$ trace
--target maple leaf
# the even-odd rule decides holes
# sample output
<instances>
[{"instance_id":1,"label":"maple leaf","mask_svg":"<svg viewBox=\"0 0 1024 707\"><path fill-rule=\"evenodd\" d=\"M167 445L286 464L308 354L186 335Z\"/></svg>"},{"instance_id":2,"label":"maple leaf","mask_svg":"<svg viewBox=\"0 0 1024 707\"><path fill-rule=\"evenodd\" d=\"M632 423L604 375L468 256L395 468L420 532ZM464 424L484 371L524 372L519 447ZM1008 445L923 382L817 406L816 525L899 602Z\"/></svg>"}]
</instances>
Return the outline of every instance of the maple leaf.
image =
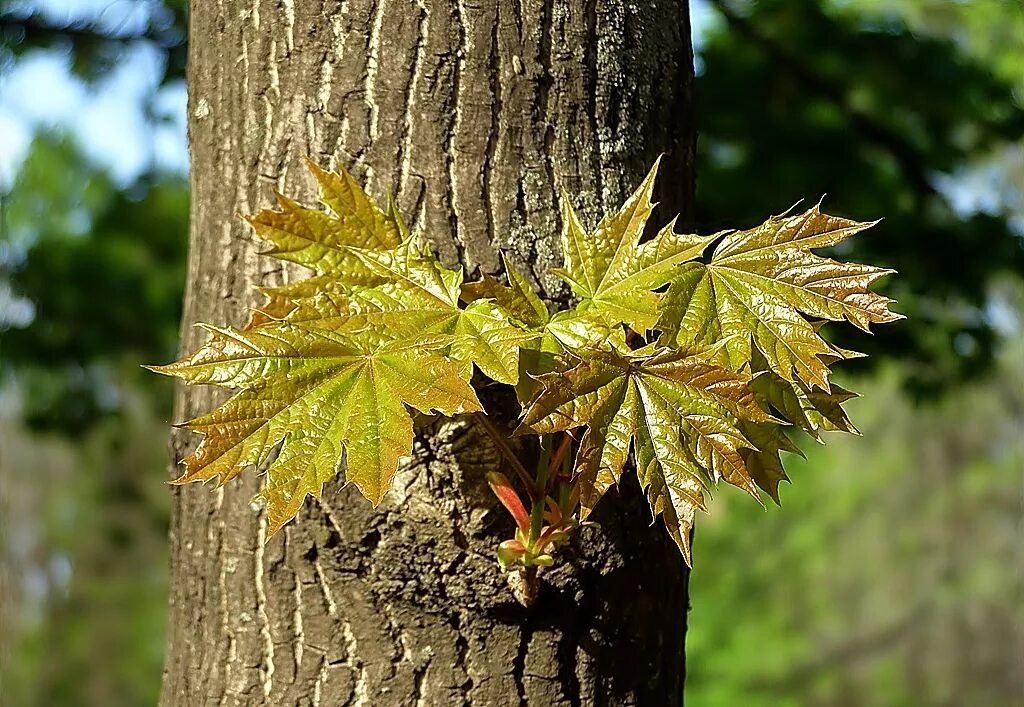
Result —
<instances>
[{"instance_id":1,"label":"maple leaf","mask_svg":"<svg viewBox=\"0 0 1024 707\"><path fill-rule=\"evenodd\" d=\"M404 226L394 210L386 213L371 199L347 171L328 172L307 159L307 165L318 182L321 200L333 213L308 208L280 194L276 194L280 210L263 210L247 219L259 236L273 246L262 254L304 265L319 274L333 274L353 283L374 279L350 248L387 250L396 247L403 241Z\"/></svg>"},{"instance_id":2,"label":"maple leaf","mask_svg":"<svg viewBox=\"0 0 1024 707\"><path fill-rule=\"evenodd\" d=\"M818 442L823 442L820 433L824 431L839 431L860 434L841 405L858 395L834 383L828 391L816 387L808 386L799 381L787 381L773 373L766 373L753 379L751 386L758 398L765 406L770 407L789 422L807 432Z\"/></svg>"},{"instance_id":3,"label":"maple leaf","mask_svg":"<svg viewBox=\"0 0 1024 707\"><path fill-rule=\"evenodd\" d=\"M246 218L257 234L272 246L261 254L302 265L314 271L318 277L278 287L260 288L269 300L253 318L252 324L257 325L286 314L297 297L308 296L328 284L342 282L350 285L375 283L380 280L362 261L351 248L388 249L397 247L407 236L408 230L392 204L387 213L381 210L347 171L329 172L307 159L307 165L319 185L321 201L332 213L306 207L282 195L276 194L279 210L264 210Z\"/></svg>"},{"instance_id":4,"label":"maple leaf","mask_svg":"<svg viewBox=\"0 0 1024 707\"><path fill-rule=\"evenodd\" d=\"M375 251L352 249L369 270L384 281L379 286L349 286L324 284L313 296L296 299L288 320L311 327L353 331L367 329L398 339L441 334L449 336L451 358L462 363L465 377L469 378L473 363L486 375L499 382L514 384L519 380L519 348L534 335L515 325L505 310L488 300L473 301L464 308L459 307L459 297L462 286L462 272L447 269L410 238L396 249Z\"/></svg>"},{"instance_id":5,"label":"maple leaf","mask_svg":"<svg viewBox=\"0 0 1024 707\"><path fill-rule=\"evenodd\" d=\"M440 341L427 339L397 341L363 332L356 334L308 328L288 322L275 322L243 331L226 328L206 327L214 337L188 359L151 369L196 384L210 384L240 390L216 411L191 420L184 427L205 435L197 450L184 461L185 471L177 483L217 478L222 485L247 467L260 468L279 444L279 453L266 469L267 483L261 494L266 500L271 534L296 514L307 494L319 498L323 485L337 474L344 459L345 480L354 484L376 506L390 487L400 459L412 452L413 423L406 404L424 413L438 412L448 415L481 410L480 403L458 368L439 353Z\"/></svg>"},{"instance_id":6,"label":"maple leaf","mask_svg":"<svg viewBox=\"0 0 1024 707\"><path fill-rule=\"evenodd\" d=\"M615 342L622 338L620 331L609 325L604 317L594 310L575 308L550 314L546 307L521 274L505 261L505 271L510 284L506 286L486 274L482 281L463 284L462 298L472 302L481 299L491 299L511 318L516 320L526 328L539 334L543 339L540 349L557 352L583 347L611 340Z\"/></svg>"},{"instance_id":7,"label":"maple leaf","mask_svg":"<svg viewBox=\"0 0 1024 707\"><path fill-rule=\"evenodd\" d=\"M753 375L751 387L763 408L773 410L790 423L806 432L819 443L823 443L821 431L839 431L854 434L860 434L841 405L858 395L834 383L826 390L813 386L809 386L798 380L788 381L771 371L764 356L755 349L750 364ZM860 357L860 353L844 350L831 345L832 353L819 357L828 365L844 359Z\"/></svg>"},{"instance_id":8,"label":"maple leaf","mask_svg":"<svg viewBox=\"0 0 1024 707\"><path fill-rule=\"evenodd\" d=\"M744 375L719 368L708 353L688 354L668 349L647 348L629 353L613 350L588 349L577 352L580 358L573 367L539 377L540 392L524 413L523 427L541 435L586 426L576 458L576 474L579 479L584 518L609 487L618 482L632 447L637 472L655 515L661 514L670 533L689 563L689 533L696 511L705 507L703 491L721 478L758 497L742 452L756 448L739 427L741 421L768 423L775 420L759 407Z\"/></svg>"},{"instance_id":9,"label":"maple leaf","mask_svg":"<svg viewBox=\"0 0 1024 707\"><path fill-rule=\"evenodd\" d=\"M580 497L584 519L632 458L654 515L660 515L689 563L689 531L711 485L723 480L759 498L760 488L778 503L779 484L786 479L781 452L800 453L785 432L783 418L820 440L821 430L855 431L841 404L854 394L827 382L831 364L860 355L831 345L819 335L823 320L847 320L862 328L899 318L869 286L890 270L834 261L813 254L871 226L822 214L817 206L799 215L774 217L758 228L703 237L675 233L673 221L643 243L658 163L618 212L602 219L593 233L586 232L564 194L563 267L557 271L581 301L573 309L551 313L523 276L505 262L507 285L487 275L479 282L463 283L463 271L445 268L405 225L391 200L382 210L346 172L327 172L309 163L328 211L312 209L279 195L277 209L261 211L247 220L270 246L265 254L310 268L312 277L263 290L269 299L243 330L206 326L213 338L188 358L153 370L193 383L218 385L237 391L224 405L183 425L204 436L177 483L215 479L222 485L248 467L265 473L264 496L271 535L296 514L307 496L320 497L324 484L340 473L376 505L390 488L401 458L413 450L413 411L453 415L482 409L470 382L474 366L495 381L514 385L524 411L520 430L545 435L585 426L575 457L575 487L565 499L546 502L567 515ZM498 433L490 444L471 443L475 456L492 468L495 453L511 455ZM652 327L661 331L657 343L645 343ZM717 241L706 263L696 261ZM525 507L513 508L523 522Z\"/></svg>"},{"instance_id":10,"label":"maple leaf","mask_svg":"<svg viewBox=\"0 0 1024 707\"><path fill-rule=\"evenodd\" d=\"M782 427L775 423L763 423L742 421L740 427L744 435L757 449L741 449L747 471L754 483L766 493L777 504L781 505L778 489L781 481L789 481L779 452L785 451L804 457L803 452L790 439Z\"/></svg>"},{"instance_id":11,"label":"maple leaf","mask_svg":"<svg viewBox=\"0 0 1024 707\"><path fill-rule=\"evenodd\" d=\"M610 326L604 317L595 311L576 308L551 314L524 277L505 260L504 265L509 285L504 285L488 274L480 281L463 284L462 298L474 303L483 299L490 299L513 319L535 334L534 338L519 343L520 376L515 388L521 404L531 400L536 392L536 377L554 369L559 355L574 349L604 344L626 350L624 331L619 328Z\"/></svg>"},{"instance_id":12,"label":"maple leaf","mask_svg":"<svg viewBox=\"0 0 1024 707\"><path fill-rule=\"evenodd\" d=\"M540 299L524 276L510 264L502 254L504 269L509 285L504 285L486 273L481 281L462 284L461 297L468 302L484 299L491 299L509 315L526 327L537 330L543 329L550 322L551 316L544 302Z\"/></svg>"},{"instance_id":13,"label":"maple leaf","mask_svg":"<svg viewBox=\"0 0 1024 707\"><path fill-rule=\"evenodd\" d=\"M846 320L867 332L871 323L891 322L903 317L887 309L891 300L868 289L876 280L895 271L861 264L840 262L813 254L812 249L830 247L873 225L824 214L817 205L800 214L775 216L756 228L712 237L721 238L708 263L688 263L682 266L663 302L659 327L665 343L685 348L698 348L719 340L728 340L727 353L733 367L739 368L751 361L753 345L763 354L770 369L784 379L829 391L829 368L824 358L836 353L803 315L828 320Z\"/></svg>"},{"instance_id":14,"label":"maple leaf","mask_svg":"<svg viewBox=\"0 0 1024 707\"><path fill-rule=\"evenodd\" d=\"M579 310L593 309L611 323L622 322L642 334L653 327L658 318L659 295L652 291L666 284L672 279L679 264L700 256L707 244L707 239L695 235L679 234L674 231L674 221L663 227L654 238L641 244L640 240L654 204L650 201L660 158L643 181L618 212L601 220L596 229L590 234L583 228L567 196L563 194L563 228L561 239L565 267L554 270L581 300Z\"/></svg>"}]
</instances>

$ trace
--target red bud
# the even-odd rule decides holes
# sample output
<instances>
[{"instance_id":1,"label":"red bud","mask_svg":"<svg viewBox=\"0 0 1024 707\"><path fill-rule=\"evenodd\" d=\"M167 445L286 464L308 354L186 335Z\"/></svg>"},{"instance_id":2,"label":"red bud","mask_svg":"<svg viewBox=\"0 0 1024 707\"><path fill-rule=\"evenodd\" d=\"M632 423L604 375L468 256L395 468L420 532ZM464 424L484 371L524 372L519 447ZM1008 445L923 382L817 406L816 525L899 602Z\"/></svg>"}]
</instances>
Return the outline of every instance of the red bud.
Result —
<instances>
[{"instance_id":1,"label":"red bud","mask_svg":"<svg viewBox=\"0 0 1024 707\"><path fill-rule=\"evenodd\" d=\"M528 534L530 529L530 516L521 500L506 476L498 472L492 472L487 475L489 485L502 504L513 517L518 527L524 534Z\"/></svg>"}]
</instances>

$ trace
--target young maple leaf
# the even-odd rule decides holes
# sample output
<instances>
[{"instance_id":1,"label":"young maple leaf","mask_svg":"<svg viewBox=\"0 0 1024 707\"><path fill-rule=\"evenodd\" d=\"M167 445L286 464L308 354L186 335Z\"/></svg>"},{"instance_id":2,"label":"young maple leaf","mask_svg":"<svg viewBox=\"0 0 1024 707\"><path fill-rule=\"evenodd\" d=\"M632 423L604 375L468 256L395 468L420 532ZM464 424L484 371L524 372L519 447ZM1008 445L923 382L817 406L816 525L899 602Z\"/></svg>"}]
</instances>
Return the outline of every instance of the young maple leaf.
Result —
<instances>
[{"instance_id":1,"label":"young maple leaf","mask_svg":"<svg viewBox=\"0 0 1024 707\"><path fill-rule=\"evenodd\" d=\"M461 297L469 303L481 299L490 299L525 327L540 331L549 323L551 316L547 307L533 289L525 277L511 265L503 254L502 260L509 285L503 285L486 273L481 281L462 284Z\"/></svg>"},{"instance_id":2,"label":"young maple leaf","mask_svg":"<svg viewBox=\"0 0 1024 707\"><path fill-rule=\"evenodd\" d=\"M333 213L308 208L282 195L277 194L280 210L263 210L247 219L259 236L273 245L264 254L306 266L319 274L337 275L353 283L375 279L350 249L355 248L382 250L394 248L402 242L404 226L396 212L386 213L371 199L347 171L335 173L323 170L308 159L306 164L318 182L321 200Z\"/></svg>"},{"instance_id":3,"label":"young maple leaf","mask_svg":"<svg viewBox=\"0 0 1024 707\"><path fill-rule=\"evenodd\" d=\"M310 296L332 283L343 281L349 284L375 284L379 279L351 249L391 249L400 245L407 234L407 228L394 207L387 213L381 210L347 171L328 172L307 159L307 165L320 186L320 199L332 213L306 207L277 193L279 210L263 210L247 219L259 236L272 246L262 254L302 265L314 271L315 277L278 287L262 288L269 301L254 318L253 323L258 325L272 318L279 318L292 309L291 301L303 296Z\"/></svg>"},{"instance_id":4,"label":"young maple leaf","mask_svg":"<svg viewBox=\"0 0 1024 707\"><path fill-rule=\"evenodd\" d=\"M683 265L663 301L658 328L664 333L663 341L683 348L698 348L719 340L727 340L726 352L734 368L743 367L752 359L752 343L764 356L770 369L787 381L797 381L829 391L829 368L824 358L836 353L803 315L830 320L846 320L867 332L870 323L892 322L903 317L888 310L889 299L868 289L876 280L895 271L866 265L840 262L812 254L813 249L834 246L875 223L862 223L824 214L815 206L801 214L773 217L754 229L724 234L707 264L689 263Z\"/></svg>"},{"instance_id":5,"label":"young maple leaf","mask_svg":"<svg viewBox=\"0 0 1024 707\"><path fill-rule=\"evenodd\" d=\"M750 364L753 375L751 387L760 404L766 409L774 410L787 421L806 432L819 443L823 443L821 431L840 431L855 434L859 433L841 405L858 395L836 384L831 384L829 390L807 385L798 380L788 381L771 370L763 354L755 348ZM829 366L838 361L864 356L859 353L841 349L830 344L833 353L820 356L821 360ZM820 323L814 323L816 331L820 329Z\"/></svg>"},{"instance_id":6,"label":"young maple leaf","mask_svg":"<svg viewBox=\"0 0 1024 707\"><path fill-rule=\"evenodd\" d=\"M499 382L515 384L519 377L519 348L534 335L513 323L505 311L490 301L472 302L464 308L459 307L459 295L462 285L462 272L446 269L413 239L409 238L396 248L388 250L351 249L379 284L364 286L329 277L308 292L292 289L291 310L280 318L307 328L354 332L366 330L395 339L447 335L452 360L461 362L465 378L469 380L473 363L489 377Z\"/></svg>"},{"instance_id":7,"label":"young maple leaf","mask_svg":"<svg viewBox=\"0 0 1024 707\"><path fill-rule=\"evenodd\" d=\"M449 415L482 410L468 381L474 364L495 380L515 384L519 375L519 346L536 335L512 323L507 313L489 299L459 307L462 273L445 268L413 238L392 205L385 214L346 172L329 174L310 164L332 216L279 196L279 211L264 211L249 219L259 235L273 244L268 254L312 268L312 278L266 290L270 300L243 331L208 327L214 338L189 358L154 370L195 383L208 383L240 389L224 406L184 425L205 435L196 452L186 460L180 483L217 478L222 484L247 467L267 467L264 495L272 532L293 517L307 495L319 496L324 483L342 470L375 505L389 489L400 458L412 449L412 418L406 407Z\"/></svg>"},{"instance_id":8,"label":"young maple leaf","mask_svg":"<svg viewBox=\"0 0 1024 707\"><path fill-rule=\"evenodd\" d=\"M625 336L621 329L609 326L604 317L592 311L582 311L578 308L551 314L523 276L505 260L504 267L510 285L506 286L486 274L481 281L467 283L462 286L462 298L474 305L483 300L491 300L503 312L534 335L519 344L521 369L516 391L521 404L532 399L536 391L535 377L553 370L557 356L567 351L608 342L625 350Z\"/></svg>"},{"instance_id":9,"label":"young maple leaf","mask_svg":"<svg viewBox=\"0 0 1024 707\"><path fill-rule=\"evenodd\" d=\"M569 369L539 376L540 392L524 413L523 428L542 435L586 425L577 455L575 473L581 488L582 517L587 515L607 489L619 480L631 446L639 478L655 515L661 514L670 533L689 563L690 559L689 534L697 509L704 509L704 488L722 478L758 497L742 452L757 449L740 428L741 421L767 423L777 421L758 406L745 375L724 370L713 363L713 353L688 354L676 350L647 348L633 352L593 349L578 350L579 361Z\"/></svg>"},{"instance_id":10,"label":"young maple leaf","mask_svg":"<svg viewBox=\"0 0 1024 707\"><path fill-rule=\"evenodd\" d=\"M859 434L842 407L843 402L858 396L834 383L826 390L807 385L798 380L787 381L770 370L764 357L755 347L751 363L753 375L750 385L759 403L764 409L773 411L793 425L807 432L819 443L823 443L820 431L840 431ZM802 452L789 438L782 427L775 424L743 423L744 434L757 446L757 451L745 450L747 467L756 484L780 505L778 488L781 481L788 480L779 453L785 451L803 456ZM863 354L832 347L834 353L820 357L828 366L840 360L858 357Z\"/></svg>"},{"instance_id":11,"label":"young maple leaf","mask_svg":"<svg viewBox=\"0 0 1024 707\"><path fill-rule=\"evenodd\" d=\"M845 402L858 395L833 383L828 391L815 387L808 386L798 381L789 382L769 371L752 379L751 386L761 403L775 410L785 419L808 433L818 442L823 442L820 433L824 431L839 431L860 434L841 405Z\"/></svg>"},{"instance_id":12,"label":"young maple leaf","mask_svg":"<svg viewBox=\"0 0 1024 707\"><path fill-rule=\"evenodd\" d=\"M463 272L447 269L420 247L412 238L397 248L377 251L354 250L370 272L384 281L380 285L346 287L343 282L325 286L315 296L296 299L294 311L286 318L309 327L354 330L366 329L398 339L435 335L450 336L450 358L461 363L467 380L474 363L487 376L501 383L515 384L519 378L519 347L535 335L514 324L504 310L488 300L473 301L463 309L459 305Z\"/></svg>"},{"instance_id":13,"label":"young maple leaf","mask_svg":"<svg viewBox=\"0 0 1024 707\"><path fill-rule=\"evenodd\" d=\"M310 164L329 213L278 196L279 209L263 211L248 220L271 248L266 254L310 268L313 277L264 290L269 299L244 330L207 327L213 338L191 357L153 370L194 383L208 383L238 390L226 404L183 425L205 436L177 482L215 479L223 484L249 466L266 470L265 497L271 534L294 516L307 496L320 496L324 483L340 472L376 505L390 487L401 457L412 452L412 409L453 415L482 409L469 382L474 365L493 380L514 385L525 410L522 429L545 435L585 425L575 462L584 518L611 484L618 482L630 451L655 516L660 514L689 563L688 534L707 487L723 479L758 498L758 487L778 502L778 485L786 478L780 452L799 453L769 409L818 438L821 430L855 431L841 406L853 394L827 382L830 364L859 355L830 345L819 334L820 320L847 319L859 327L900 318L868 287L888 270L827 260L810 251L833 245L869 226L821 214L816 207L800 215L775 217L754 230L701 237L674 233L673 223L642 244L658 164L623 206L588 235L565 197L564 268L557 271L582 301L573 309L552 314L523 277L506 263L507 286L489 277L463 285L463 272L446 269L409 231L392 204L383 211L346 172L330 173ZM632 351L628 341L656 326L660 342ZM707 264L694 262L714 241L720 241ZM655 291L671 282L666 295Z\"/></svg>"},{"instance_id":14,"label":"young maple leaf","mask_svg":"<svg viewBox=\"0 0 1024 707\"><path fill-rule=\"evenodd\" d=\"M214 337L188 359L151 369L192 383L211 384L240 390L233 398L213 412L191 420L184 427L205 435L197 450L184 461L185 471L177 483L217 478L221 485L248 467L259 468L268 460L271 451L280 445L278 456L266 468L267 483L264 491L271 534L294 517L306 496L320 497L323 485L344 468L346 482L353 483L376 506L391 486L400 458L411 453L413 438L412 418L406 404L426 414L435 411L448 415L483 409L457 365L447 360L438 350L443 343L429 338L397 341L363 332L357 334L308 328L289 322L274 322L243 331L206 326Z\"/></svg>"},{"instance_id":15,"label":"young maple leaf","mask_svg":"<svg viewBox=\"0 0 1024 707\"><path fill-rule=\"evenodd\" d=\"M662 228L652 240L639 244L654 204L650 201L660 159L652 168L645 179L617 213L601 220L595 231L589 234L582 226L567 196L563 195L563 228L561 239L565 267L554 270L581 300L578 309L595 311L610 323L626 323L637 333L643 333L653 327L658 318L659 296L653 291L671 281L679 264L700 256L708 242L701 236L674 233L674 221Z\"/></svg>"},{"instance_id":16,"label":"young maple leaf","mask_svg":"<svg viewBox=\"0 0 1024 707\"><path fill-rule=\"evenodd\" d=\"M607 317L592 309L578 307L551 314L523 276L505 261L505 271L510 284L506 286L486 274L481 281L463 284L462 289L462 299L472 302L482 299L490 299L510 317L529 330L539 334L543 340L540 348L554 352L560 352L597 344L613 339L624 339L621 331L608 324Z\"/></svg>"},{"instance_id":17,"label":"young maple leaf","mask_svg":"<svg viewBox=\"0 0 1024 707\"><path fill-rule=\"evenodd\" d=\"M781 426L776 423L764 423L741 421L740 428L744 435L757 449L741 449L747 471L755 484L766 493L777 504L781 505L778 489L781 481L789 481L780 455L782 451L804 456L799 447L792 442Z\"/></svg>"}]
</instances>

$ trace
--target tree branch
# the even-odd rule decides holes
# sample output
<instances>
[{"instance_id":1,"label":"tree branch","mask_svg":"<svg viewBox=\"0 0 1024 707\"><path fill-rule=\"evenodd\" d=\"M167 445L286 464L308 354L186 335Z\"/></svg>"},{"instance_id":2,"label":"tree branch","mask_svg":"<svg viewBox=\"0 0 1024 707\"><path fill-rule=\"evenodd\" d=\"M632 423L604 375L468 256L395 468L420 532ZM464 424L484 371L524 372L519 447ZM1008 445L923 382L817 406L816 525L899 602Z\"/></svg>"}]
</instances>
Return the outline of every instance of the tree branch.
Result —
<instances>
[{"instance_id":1,"label":"tree branch","mask_svg":"<svg viewBox=\"0 0 1024 707\"><path fill-rule=\"evenodd\" d=\"M806 62L793 55L764 33L760 32L752 21L734 12L725 0L710 0L733 29L763 51L775 64L783 69L813 93L829 102L848 117L854 129L865 138L891 155L905 178L922 198L935 193L935 189L927 178L928 171L922 154L901 135L878 121L873 116L851 104L842 88L831 83L824 77L811 69Z\"/></svg>"}]
</instances>

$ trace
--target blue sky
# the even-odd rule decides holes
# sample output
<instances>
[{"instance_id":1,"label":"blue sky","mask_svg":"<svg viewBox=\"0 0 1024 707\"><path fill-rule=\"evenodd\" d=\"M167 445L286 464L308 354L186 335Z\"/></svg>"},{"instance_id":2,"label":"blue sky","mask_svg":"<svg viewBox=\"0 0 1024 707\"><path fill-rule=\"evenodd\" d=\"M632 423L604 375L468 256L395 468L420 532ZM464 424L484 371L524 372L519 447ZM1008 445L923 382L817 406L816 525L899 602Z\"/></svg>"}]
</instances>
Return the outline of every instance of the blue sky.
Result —
<instances>
[{"instance_id":1,"label":"blue sky","mask_svg":"<svg viewBox=\"0 0 1024 707\"><path fill-rule=\"evenodd\" d=\"M154 109L160 119L157 123L144 114L145 101L157 89L163 68L159 51L140 43L128 51L120 65L93 86L87 86L71 74L68 56L58 51L44 51L25 56L5 75L0 76L0 191L8 190L37 129L47 127L68 130L88 157L109 170L117 181L127 184L150 165L181 173L187 171L187 148L185 128L186 94L183 81L163 88L156 94ZM153 3L146 0L37 0L31 4L59 20L96 19L110 32L128 32L149 21Z\"/></svg>"}]
</instances>

